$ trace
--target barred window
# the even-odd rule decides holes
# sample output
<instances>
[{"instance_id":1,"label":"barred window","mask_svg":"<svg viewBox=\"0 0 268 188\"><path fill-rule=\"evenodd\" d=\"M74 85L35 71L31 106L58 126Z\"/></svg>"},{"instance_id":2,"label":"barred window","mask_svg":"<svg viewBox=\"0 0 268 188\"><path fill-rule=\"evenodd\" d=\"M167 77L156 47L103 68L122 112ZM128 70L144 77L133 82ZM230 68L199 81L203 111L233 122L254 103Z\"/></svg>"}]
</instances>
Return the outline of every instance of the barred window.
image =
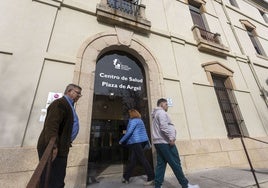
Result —
<instances>
[{"instance_id":1,"label":"barred window","mask_svg":"<svg viewBox=\"0 0 268 188\"><path fill-rule=\"evenodd\" d=\"M225 83L227 78L225 77L220 76L212 75L213 83L214 83L214 87L220 107L222 114L226 127L228 135L228 137L232 138L241 135L241 126L244 122L242 116L240 112L239 107L232 89L228 89L226 88Z\"/></svg>"}]
</instances>

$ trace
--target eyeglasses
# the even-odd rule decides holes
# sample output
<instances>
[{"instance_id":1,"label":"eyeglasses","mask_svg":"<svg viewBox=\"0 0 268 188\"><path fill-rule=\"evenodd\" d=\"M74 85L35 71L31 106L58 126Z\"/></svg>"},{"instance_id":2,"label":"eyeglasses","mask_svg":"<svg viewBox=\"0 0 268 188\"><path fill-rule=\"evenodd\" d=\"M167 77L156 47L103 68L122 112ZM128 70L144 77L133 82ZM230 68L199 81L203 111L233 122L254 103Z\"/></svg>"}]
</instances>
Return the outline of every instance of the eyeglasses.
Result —
<instances>
[{"instance_id":1,"label":"eyeglasses","mask_svg":"<svg viewBox=\"0 0 268 188\"><path fill-rule=\"evenodd\" d=\"M82 97L82 96L81 92L79 92L73 89L73 92L74 90L76 94L80 97Z\"/></svg>"}]
</instances>

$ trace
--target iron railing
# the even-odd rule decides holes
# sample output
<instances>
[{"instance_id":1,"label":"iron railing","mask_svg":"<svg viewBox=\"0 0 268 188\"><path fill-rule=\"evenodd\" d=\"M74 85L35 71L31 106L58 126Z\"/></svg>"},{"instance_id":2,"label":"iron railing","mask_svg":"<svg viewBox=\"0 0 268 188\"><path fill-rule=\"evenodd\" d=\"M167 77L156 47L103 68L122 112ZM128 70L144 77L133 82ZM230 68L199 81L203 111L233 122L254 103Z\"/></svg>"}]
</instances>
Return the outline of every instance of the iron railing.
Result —
<instances>
[{"instance_id":1,"label":"iron railing","mask_svg":"<svg viewBox=\"0 0 268 188\"><path fill-rule=\"evenodd\" d=\"M238 105L238 103L235 97L233 90L225 88L226 87L218 87L214 86L220 105L224 120L227 128L228 136L228 137L233 138L240 138L243 148L245 153L253 176L256 183L257 188L260 188L260 186L255 173L255 170L252 164L244 139L245 138L268 144L268 142L267 142L254 138L244 135L242 126L245 126L245 123L242 117L242 115Z\"/></svg>"},{"instance_id":2,"label":"iron railing","mask_svg":"<svg viewBox=\"0 0 268 188\"><path fill-rule=\"evenodd\" d=\"M254 138L247 136L243 135L239 134L241 135L237 135L237 137L240 137L241 142L245 153L250 167L250 171L251 171L255 181L257 188L261 188L260 187L257 177L255 173L255 170L252 163L248 152L243 138L245 138L260 142L266 144L268 144L268 142Z\"/></svg>"},{"instance_id":3,"label":"iron railing","mask_svg":"<svg viewBox=\"0 0 268 188\"><path fill-rule=\"evenodd\" d=\"M45 183L44 188L48 188L50 173L50 169L51 169L53 149L56 139L56 137L52 137L50 140L48 145L45 150L43 155L32 176L29 182L28 183L26 188L35 188L39 187L38 184L39 184L42 173L45 172Z\"/></svg>"},{"instance_id":4,"label":"iron railing","mask_svg":"<svg viewBox=\"0 0 268 188\"><path fill-rule=\"evenodd\" d=\"M243 135L239 135L245 138L257 141L263 143L268 144L268 142L254 138L247 136Z\"/></svg>"},{"instance_id":5,"label":"iron railing","mask_svg":"<svg viewBox=\"0 0 268 188\"><path fill-rule=\"evenodd\" d=\"M201 37L206 40L212 42L219 44L220 44L219 36L220 36L219 34L215 33L213 33L204 29L200 27L198 27L198 28L200 32Z\"/></svg>"},{"instance_id":6,"label":"iron railing","mask_svg":"<svg viewBox=\"0 0 268 188\"><path fill-rule=\"evenodd\" d=\"M256 183L257 188L260 188L260 186L255 173L255 170L252 164L244 139L245 138L260 142L267 144L268 144L268 142L263 141L258 139L247 136L244 134L243 129L245 125L245 123L242 117L242 115L237 102L236 98L232 89L228 89L224 87L219 86L221 87L214 86L219 103L226 126L227 127L228 137L233 138L240 138L243 148L245 153L253 176Z\"/></svg>"},{"instance_id":7,"label":"iron railing","mask_svg":"<svg viewBox=\"0 0 268 188\"><path fill-rule=\"evenodd\" d=\"M131 15L136 16L138 15L140 6L139 5L137 1L135 2L136 1L126 0L107 0L107 2L108 6L116 10L118 10L124 13Z\"/></svg>"}]
</instances>

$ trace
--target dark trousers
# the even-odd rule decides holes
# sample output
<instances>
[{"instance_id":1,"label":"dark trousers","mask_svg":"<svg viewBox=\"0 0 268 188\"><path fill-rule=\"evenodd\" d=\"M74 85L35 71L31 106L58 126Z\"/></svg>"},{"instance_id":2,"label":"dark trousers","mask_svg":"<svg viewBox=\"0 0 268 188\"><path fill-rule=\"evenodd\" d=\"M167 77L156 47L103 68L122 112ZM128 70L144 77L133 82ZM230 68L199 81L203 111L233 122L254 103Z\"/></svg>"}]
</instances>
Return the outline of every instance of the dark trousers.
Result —
<instances>
[{"instance_id":1,"label":"dark trousers","mask_svg":"<svg viewBox=\"0 0 268 188\"><path fill-rule=\"evenodd\" d=\"M185 176L182 169L178 151L175 145L173 146L168 145L170 144L154 144L155 147L157 152L157 163L155 177L155 188L160 188L164 180L164 177L167 163L169 164L173 171L177 179L183 188L187 188L188 186L188 181Z\"/></svg>"},{"instance_id":2,"label":"dark trousers","mask_svg":"<svg viewBox=\"0 0 268 188\"><path fill-rule=\"evenodd\" d=\"M154 179L154 174L153 170L145 156L141 143L135 143L137 144L133 144L129 145L129 147L131 154L129 158L129 164L128 164L124 173L123 176L125 180L129 181L130 176L131 178L132 172L136 164L138 160L143 166L145 170L145 172L147 176L147 181L150 181Z\"/></svg>"},{"instance_id":3,"label":"dark trousers","mask_svg":"<svg viewBox=\"0 0 268 188\"><path fill-rule=\"evenodd\" d=\"M63 188L65 185L64 181L66 174L67 161L67 157L59 157L57 156L53 162L52 162L50 174L49 183L49 188ZM43 188L45 184L45 176L47 168L48 167L46 167L41 176L39 187L39 188ZM39 152L38 150L39 160L40 160L42 156L43 152Z\"/></svg>"}]
</instances>

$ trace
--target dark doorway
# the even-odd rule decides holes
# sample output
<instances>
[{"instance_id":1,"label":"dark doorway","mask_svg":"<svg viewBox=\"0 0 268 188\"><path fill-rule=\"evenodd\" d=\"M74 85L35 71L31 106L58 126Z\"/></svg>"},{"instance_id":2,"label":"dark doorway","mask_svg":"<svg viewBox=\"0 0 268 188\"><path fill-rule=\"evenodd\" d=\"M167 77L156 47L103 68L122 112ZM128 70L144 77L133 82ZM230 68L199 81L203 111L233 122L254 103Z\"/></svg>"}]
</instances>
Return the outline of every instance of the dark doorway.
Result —
<instances>
[{"instance_id":1,"label":"dark doorway","mask_svg":"<svg viewBox=\"0 0 268 188\"><path fill-rule=\"evenodd\" d=\"M128 123L128 110L135 107L141 114L146 127L149 138L150 136L149 114L146 85L146 79L144 70L140 63L136 58L129 54L117 51L113 51L103 55L98 59L95 73L94 94L90 138L90 144L88 172L88 176L96 178L100 176L115 174L122 174L128 158L129 152L127 148L119 145L119 141L124 134ZM132 175L140 175L144 174L143 169L139 164ZM150 150L146 154L152 166L152 154Z\"/></svg>"}]
</instances>

